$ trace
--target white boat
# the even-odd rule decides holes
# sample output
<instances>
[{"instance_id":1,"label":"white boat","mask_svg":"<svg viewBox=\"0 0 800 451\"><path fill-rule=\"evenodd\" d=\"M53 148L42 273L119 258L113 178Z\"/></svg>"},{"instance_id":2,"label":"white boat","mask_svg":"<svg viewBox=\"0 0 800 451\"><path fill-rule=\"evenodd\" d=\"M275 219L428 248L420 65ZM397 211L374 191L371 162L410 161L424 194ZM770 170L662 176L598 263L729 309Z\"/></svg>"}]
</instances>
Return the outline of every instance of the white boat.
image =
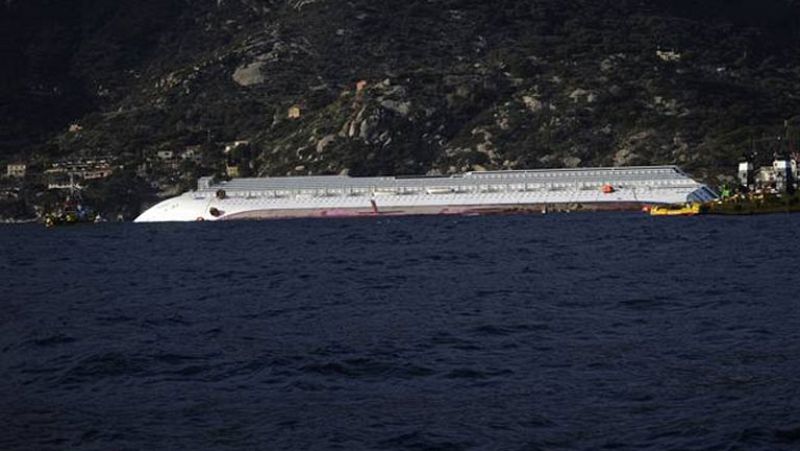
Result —
<instances>
[{"instance_id":1,"label":"white boat","mask_svg":"<svg viewBox=\"0 0 800 451\"><path fill-rule=\"evenodd\" d=\"M649 205L707 202L717 198L717 194L705 185L694 180L674 165L673 166L631 167L472 172L445 177L373 177L317 176L246 178L217 182L210 178L200 178L197 190L157 203L138 217L135 222L214 221L219 220L378 215L470 214L554 210L576 208L587 210L633 210Z\"/></svg>"}]
</instances>

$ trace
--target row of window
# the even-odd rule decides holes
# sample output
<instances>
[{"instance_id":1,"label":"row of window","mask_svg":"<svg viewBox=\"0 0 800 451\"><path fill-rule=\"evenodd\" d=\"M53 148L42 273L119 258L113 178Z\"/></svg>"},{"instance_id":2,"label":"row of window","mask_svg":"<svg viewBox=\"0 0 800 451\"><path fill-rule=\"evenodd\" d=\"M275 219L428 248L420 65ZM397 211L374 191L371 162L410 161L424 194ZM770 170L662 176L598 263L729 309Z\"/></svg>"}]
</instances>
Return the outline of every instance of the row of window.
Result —
<instances>
[{"instance_id":1,"label":"row of window","mask_svg":"<svg viewBox=\"0 0 800 451\"><path fill-rule=\"evenodd\" d=\"M455 194L468 194L512 192L563 191L569 190L584 191L599 190L606 184L594 183L549 183L545 184L518 184L484 185L445 187L397 188L386 188L318 189L255 191L246 192L236 191L226 193L227 197L254 199L258 198L313 197L371 196L392 195L432 195ZM667 187L691 187L696 185L684 180L671 180L669 181L655 181L633 185L622 183L610 184L617 189L649 189ZM202 194L196 198L206 198Z\"/></svg>"},{"instance_id":2,"label":"row of window","mask_svg":"<svg viewBox=\"0 0 800 451\"><path fill-rule=\"evenodd\" d=\"M490 179L527 178L533 177L554 178L562 178L567 177L574 178L591 176L592 177L607 177L610 175L616 176L635 175L643 175L652 176L656 174L674 174L676 171L669 169L650 169L646 170L627 169L623 170L609 170L562 172L522 172L500 173L472 173L471 178Z\"/></svg>"}]
</instances>

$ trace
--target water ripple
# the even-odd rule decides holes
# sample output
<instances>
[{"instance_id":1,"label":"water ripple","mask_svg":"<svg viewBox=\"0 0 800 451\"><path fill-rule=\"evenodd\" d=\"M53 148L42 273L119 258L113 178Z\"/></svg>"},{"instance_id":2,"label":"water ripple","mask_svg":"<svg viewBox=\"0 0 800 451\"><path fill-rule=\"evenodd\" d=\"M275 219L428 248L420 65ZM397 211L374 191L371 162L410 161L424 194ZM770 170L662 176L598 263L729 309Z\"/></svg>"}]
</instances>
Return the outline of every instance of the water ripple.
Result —
<instances>
[{"instance_id":1,"label":"water ripple","mask_svg":"<svg viewBox=\"0 0 800 451\"><path fill-rule=\"evenodd\" d=\"M0 266L6 276L0 309L0 449L511 449L796 449L800 444L798 375L800 371L800 311L789 274L800 262L800 254L786 250L800 225L799 216L661 221L638 215L581 214L484 218L409 218L135 226L114 224L50 231L31 226L0 228Z\"/></svg>"}]
</instances>

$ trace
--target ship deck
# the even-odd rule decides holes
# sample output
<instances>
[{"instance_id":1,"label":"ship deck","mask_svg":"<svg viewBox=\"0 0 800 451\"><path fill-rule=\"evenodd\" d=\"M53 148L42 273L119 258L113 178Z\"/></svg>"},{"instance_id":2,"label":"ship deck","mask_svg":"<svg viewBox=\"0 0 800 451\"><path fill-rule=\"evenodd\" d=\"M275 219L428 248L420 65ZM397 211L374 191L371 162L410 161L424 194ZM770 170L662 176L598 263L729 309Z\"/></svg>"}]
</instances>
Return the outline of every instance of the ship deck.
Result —
<instances>
[{"instance_id":1,"label":"ship deck","mask_svg":"<svg viewBox=\"0 0 800 451\"><path fill-rule=\"evenodd\" d=\"M498 192L503 191L534 191L589 190L599 189L606 184L618 188L658 188L699 187L698 183L674 166L603 168L510 171L472 172L450 176L386 177L314 176L245 178L214 184L209 180L200 180L198 193L217 192L220 188L230 195L245 195L260 196L266 192L276 196L395 195Z\"/></svg>"},{"instance_id":2,"label":"ship deck","mask_svg":"<svg viewBox=\"0 0 800 451\"><path fill-rule=\"evenodd\" d=\"M254 178L237 179L215 183L209 178L199 179L197 190L158 204L137 218L137 222L212 220L298 216L323 216L360 215L374 213L413 214L470 214L474 212L512 211L537 209L541 206L568 205L594 209L620 205L634 207L638 205L703 202L717 198L715 193L674 166L601 168L481 172L472 172L450 176L385 177L313 176Z\"/></svg>"}]
</instances>

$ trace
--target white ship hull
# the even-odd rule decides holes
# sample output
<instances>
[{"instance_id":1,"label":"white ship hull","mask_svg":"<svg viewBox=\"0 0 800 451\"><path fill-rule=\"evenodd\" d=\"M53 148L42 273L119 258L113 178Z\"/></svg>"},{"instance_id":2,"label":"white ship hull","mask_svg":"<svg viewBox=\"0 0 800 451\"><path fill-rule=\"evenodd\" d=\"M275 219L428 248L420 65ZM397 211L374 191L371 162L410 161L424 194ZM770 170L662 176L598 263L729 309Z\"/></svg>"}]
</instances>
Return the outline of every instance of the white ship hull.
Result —
<instances>
[{"instance_id":1,"label":"white ship hull","mask_svg":"<svg viewBox=\"0 0 800 451\"><path fill-rule=\"evenodd\" d=\"M471 173L446 178L438 177L397 178L392 177L370 178L353 178L340 176L320 177L296 177L241 179L214 185L207 179L202 179L197 190L159 203L142 214L135 222L213 221L217 220L380 215L481 214L526 211L540 211L544 208L585 209L636 209L644 205L704 202L717 198L715 193L674 167L643 167L639 168L595 168L568 170L510 171Z\"/></svg>"}]
</instances>

